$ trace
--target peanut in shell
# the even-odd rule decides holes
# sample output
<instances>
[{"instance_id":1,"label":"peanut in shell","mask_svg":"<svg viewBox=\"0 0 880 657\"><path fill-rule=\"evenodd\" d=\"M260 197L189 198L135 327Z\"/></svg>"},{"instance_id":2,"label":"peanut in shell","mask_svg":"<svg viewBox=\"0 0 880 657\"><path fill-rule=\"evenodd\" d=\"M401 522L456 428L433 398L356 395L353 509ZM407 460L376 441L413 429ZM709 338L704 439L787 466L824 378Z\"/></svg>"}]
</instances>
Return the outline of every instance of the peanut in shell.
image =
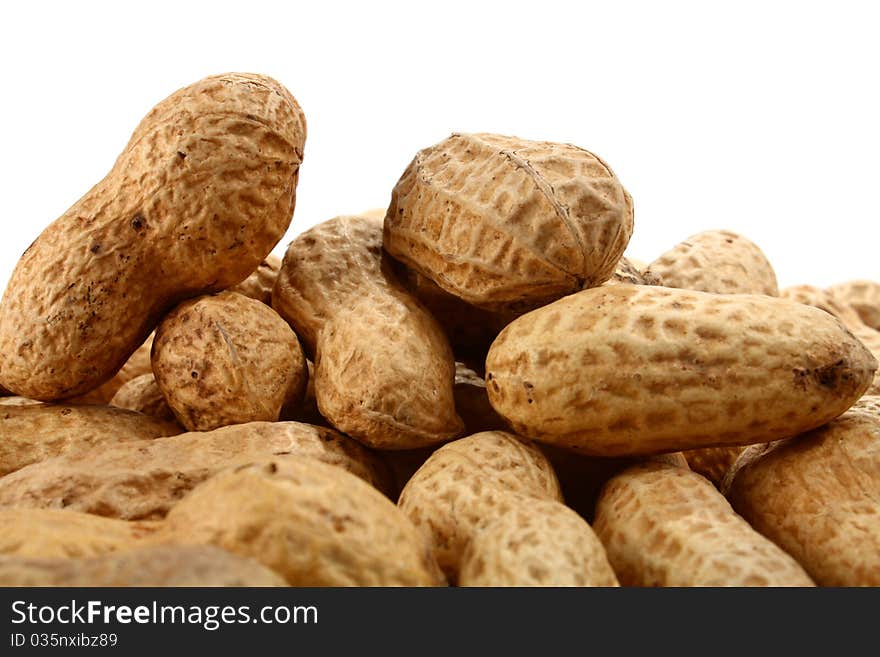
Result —
<instances>
[{"instance_id":1,"label":"peanut in shell","mask_svg":"<svg viewBox=\"0 0 880 657\"><path fill-rule=\"evenodd\" d=\"M491 404L519 435L599 456L628 456L715 446L760 443L794 435L822 425L845 411L869 388L878 362L856 338L828 313L786 300L760 295L722 295L652 286L614 285L582 291L520 317L505 328L493 344L487 358L487 387Z\"/></svg>"}]
</instances>

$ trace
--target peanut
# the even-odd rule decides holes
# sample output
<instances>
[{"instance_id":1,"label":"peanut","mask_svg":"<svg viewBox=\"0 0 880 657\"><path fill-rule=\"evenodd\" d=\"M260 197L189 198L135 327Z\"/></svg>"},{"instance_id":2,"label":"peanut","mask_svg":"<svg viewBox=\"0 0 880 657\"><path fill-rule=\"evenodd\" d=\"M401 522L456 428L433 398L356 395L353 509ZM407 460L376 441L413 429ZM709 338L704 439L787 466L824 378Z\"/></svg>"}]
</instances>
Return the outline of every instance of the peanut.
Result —
<instances>
[{"instance_id":1,"label":"peanut","mask_svg":"<svg viewBox=\"0 0 880 657\"><path fill-rule=\"evenodd\" d=\"M87 587L255 587L286 586L285 581L277 574L252 560L238 557L213 546L156 546L82 559L39 559L16 557L0 557L0 586Z\"/></svg>"},{"instance_id":2,"label":"peanut","mask_svg":"<svg viewBox=\"0 0 880 657\"><path fill-rule=\"evenodd\" d=\"M99 446L179 434L183 430L175 424L123 409L107 407L69 406L46 404L23 406L4 406L0 412L0 476L6 475L32 464L60 455Z\"/></svg>"},{"instance_id":3,"label":"peanut","mask_svg":"<svg viewBox=\"0 0 880 657\"><path fill-rule=\"evenodd\" d=\"M385 449L408 449L446 441L462 431L462 422L455 412L453 392L454 362L450 346L435 320L401 285L382 256L382 228L379 220L354 217L338 217L306 231L289 245L273 294L273 307L293 326L310 354L315 354L315 392L320 413L335 427L370 446Z\"/></svg>"},{"instance_id":4,"label":"peanut","mask_svg":"<svg viewBox=\"0 0 880 657\"><path fill-rule=\"evenodd\" d=\"M152 357L152 368L159 388L180 423L190 431L209 430L236 423L278 420L283 405L292 401L299 404L305 392L308 374L305 360L296 335L277 313L263 303L234 292L223 292L216 295L199 297L182 303L167 315L157 328Z\"/></svg>"},{"instance_id":5,"label":"peanut","mask_svg":"<svg viewBox=\"0 0 880 657\"><path fill-rule=\"evenodd\" d=\"M605 546L611 564L623 586L813 586L811 579L791 557L755 531L733 511L722 495L704 478L688 470L664 463L653 462L635 465L614 477L605 485L598 504L593 528Z\"/></svg>"},{"instance_id":6,"label":"peanut","mask_svg":"<svg viewBox=\"0 0 880 657\"><path fill-rule=\"evenodd\" d=\"M618 586L618 581L609 563L603 546L588 524L576 513L561 503L518 495L519 502L507 513L492 520L471 539L463 555L459 580L459 586Z\"/></svg>"},{"instance_id":7,"label":"peanut","mask_svg":"<svg viewBox=\"0 0 880 657\"><path fill-rule=\"evenodd\" d=\"M305 119L293 96L275 80L261 75L231 73L207 78L178 91L157 105L141 122L109 174L39 236L17 264L0 305L0 383L18 394L45 401L85 394L111 378L149 334L165 311L182 298L230 287L246 278L286 232L293 212L297 179L305 138Z\"/></svg>"},{"instance_id":8,"label":"peanut","mask_svg":"<svg viewBox=\"0 0 880 657\"><path fill-rule=\"evenodd\" d=\"M587 286L599 285L611 276L633 232L632 200L609 167L593 153L570 145L485 134L456 134L418 153L395 186L385 220L384 245L389 254L464 301L487 309L520 311L531 309Z\"/></svg>"},{"instance_id":9,"label":"peanut","mask_svg":"<svg viewBox=\"0 0 880 657\"><path fill-rule=\"evenodd\" d=\"M621 284L582 291L518 318L502 331L487 354L487 388L492 406L520 435L601 456L635 455L715 446L760 443L791 436L824 424L846 410L869 387L878 363L866 348L827 313L783 299L757 295L721 295L659 287Z\"/></svg>"},{"instance_id":10,"label":"peanut","mask_svg":"<svg viewBox=\"0 0 880 657\"><path fill-rule=\"evenodd\" d=\"M880 282L866 280L855 280L831 286L828 290L832 295L853 307L865 324L874 329L880 331Z\"/></svg>"},{"instance_id":11,"label":"peanut","mask_svg":"<svg viewBox=\"0 0 880 657\"><path fill-rule=\"evenodd\" d=\"M656 259L646 270L646 275L657 275L665 286L721 294L762 294L778 297L779 292L776 275L771 264L758 246L743 236L724 230L712 230L693 235Z\"/></svg>"},{"instance_id":12,"label":"peanut","mask_svg":"<svg viewBox=\"0 0 880 657\"><path fill-rule=\"evenodd\" d=\"M308 457L338 466L358 476L387 494L391 493L390 475L381 461L355 441L332 430L298 423L257 423L230 426L204 433L185 433L177 436L102 445L94 449L82 450L42 461L0 478L0 507L61 508L130 520L162 518L190 490L220 471L264 457L286 454Z\"/></svg>"},{"instance_id":13,"label":"peanut","mask_svg":"<svg viewBox=\"0 0 880 657\"><path fill-rule=\"evenodd\" d=\"M437 449L408 481L397 502L402 511L428 536L437 561L451 581L455 581L467 543L487 520L499 517L517 507L519 500L509 493L521 493L527 496L558 501L562 499L557 479L549 462L538 447L509 433L495 431L480 433L452 442Z\"/></svg>"},{"instance_id":14,"label":"peanut","mask_svg":"<svg viewBox=\"0 0 880 657\"><path fill-rule=\"evenodd\" d=\"M773 446L741 463L728 487L728 498L735 509L756 529L794 557L819 584L825 586L880 586L880 416L869 404L853 409L824 426Z\"/></svg>"}]
</instances>

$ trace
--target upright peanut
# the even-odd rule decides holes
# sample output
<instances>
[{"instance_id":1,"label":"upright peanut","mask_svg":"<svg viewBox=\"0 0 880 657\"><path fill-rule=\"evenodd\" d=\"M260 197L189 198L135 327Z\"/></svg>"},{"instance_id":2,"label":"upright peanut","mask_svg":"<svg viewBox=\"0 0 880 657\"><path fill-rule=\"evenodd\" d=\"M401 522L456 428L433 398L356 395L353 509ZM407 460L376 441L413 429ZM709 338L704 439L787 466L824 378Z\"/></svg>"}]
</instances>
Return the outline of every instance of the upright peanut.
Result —
<instances>
[{"instance_id":1,"label":"upright peanut","mask_svg":"<svg viewBox=\"0 0 880 657\"><path fill-rule=\"evenodd\" d=\"M261 75L231 73L207 78L178 91L157 105L141 122L109 174L39 236L18 262L0 305L0 383L22 396L45 400L77 396L99 386L112 377L147 336L167 309L183 298L226 288L241 282L264 259L288 228L295 204L295 192L306 132L304 116L292 95L275 80Z\"/></svg>"},{"instance_id":2,"label":"upright peanut","mask_svg":"<svg viewBox=\"0 0 880 657\"><path fill-rule=\"evenodd\" d=\"M450 347L437 322L401 285L382 256L382 226L380 220L357 217L338 217L306 231L289 245L273 294L273 307L294 327L309 352L315 356L315 390L319 411L332 425L370 446L386 449L405 449L434 444L451 438L462 431L462 422L455 412L453 395L454 361Z\"/></svg>"}]
</instances>

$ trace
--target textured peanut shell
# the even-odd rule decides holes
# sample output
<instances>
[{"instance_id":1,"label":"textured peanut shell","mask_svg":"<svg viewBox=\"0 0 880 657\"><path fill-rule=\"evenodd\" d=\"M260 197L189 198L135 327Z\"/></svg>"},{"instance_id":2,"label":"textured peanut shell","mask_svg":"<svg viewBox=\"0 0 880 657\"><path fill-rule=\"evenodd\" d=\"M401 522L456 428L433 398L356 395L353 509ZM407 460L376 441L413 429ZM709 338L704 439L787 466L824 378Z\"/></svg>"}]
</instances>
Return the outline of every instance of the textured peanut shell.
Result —
<instances>
[{"instance_id":1,"label":"textured peanut shell","mask_svg":"<svg viewBox=\"0 0 880 657\"><path fill-rule=\"evenodd\" d=\"M244 280L269 253L288 228L295 204L295 191L306 133L304 115L290 93L275 80L261 75L232 73L204 79L176 92L156 106L141 122L109 174L39 236L16 265L0 306L0 383L19 394L46 401L87 393L112 377L149 334L166 310L183 298L230 287Z\"/></svg>"},{"instance_id":2,"label":"textured peanut shell","mask_svg":"<svg viewBox=\"0 0 880 657\"><path fill-rule=\"evenodd\" d=\"M229 290L259 301L267 305L271 305L272 290L281 264L281 258L271 253L244 281L230 288Z\"/></svg>"},{"instance_id":3,"label":"textured peanut shell","mask_svg":"<svg viewBox=\"0 0 880 657\"><path fill-rule=\"evenodd\" d=\"M148 373L135 378L122 385L110 401L111 406L135 411L153 417L168 421L176 421L174 414L167 402L152 373Z\"/></svg>"},{"instance_id":4,"label":"textured peanut shell","mask_svg":"<svg viewBox=\"0 0 880 657\"><path fill-rule=\"evenodd\" d=\"M492 407L521 435L600 456L637 455L715 446L757 443L795 435L829 421L844 411L868 389L878 362L836 319L817 309L774 297L755 295L720 295L662 287L620 285L585 290L518 318L503 330L488 353L486 383Z\"/></svg>"},{"instance_id":5,"label":"textured peanut shell","mask_svg":"<svg viewBox=\"0 0 880 657\"><path fill-rule=\"evenodd\" d=\"M336 428L372 447L384 449L410 449L448 440L461 432L463 424L455 412L453 393L454 363L451 348L437 322L401 285L382 256L381 221L359 217L338 217L318 225L297 237L288 247L273 293L273 307L293 326L309 353L315 354L315 392L320 413Z\"/></svg>"},{"instance_id":6,"label":"textured peanut shell","mask_svg":"<svg viewBox=\"0 0 880 657\"><path fill-rule=\"evenodd\" d=\"M418 153L395 186L385 220L384 246L390 255L434 281L439 287L471 304L493 310L522 310L533 308L582 288L601 284L611 276L631 236L633 225L632 200L610 168L594 154L573 145L533 141L485 133L481 134L456 134Z\"/></svg>"},{"instance_id":7,"label":"textured peanut shell","mask_svg":"<svg viewBox=\"0 0 880 657\"><path fill-rule=\"evenodd\" d=\"M279 456L220 473L197 488L170 512L163 527L164 540L189 544L213 544L239 555L254 558L282 575L291 586L420 586L443 585L443 578L422 535L391 501L362 480L340 468L306 458Z\"/></svg>"},{"instance_id":8,"label":"textured peanut shell","mask_svg":"<svg viewBox=\"0 0 880 657\"><path fill-rule=\"evenodd\" d=\"M779 444L750 460L739 468L729 487L728 498L735 509L756 529L798 560L818 584L826 586L880 586L880 415L866 410L854 409L825 426Z\"/></svg>"},{"instance_id":9,"label":"textured peanut shell","mask_svg":"<svg viewBox=\"0 0 880 657\"><path fill-rule=\"evenodd\" d=\"M37 463L0 478L0 507L60 508L129 520L160 519L192 489L222 470L274 455L291 455L311 458L340 467L358 476L388 495L392 493L391 477L384 463L357 442L330 429L292 422L284 423L258 422L227 427L204 433L196 432L160 439L109 444L60 456Z\"/></svg>"},{"instance_id":10,"label":"textured peanut shell","mask_svg":"<svg viewBox=\"0 0 880 657\"><path fill-rule=\"evenodd\" d=\"M510 512L494 519L474 535L464 552L458 584L464 587L508 586L523 587L596 586L607 587L618 586L618 581L609 563L603 546L589 525L576 513L561 503L524 496L515 496L520 500Z\"/></svg>"},{"instance_id":11,"label":"textured peanut shell","mask_svg":"<svg viewBox=\"0 0 880 657\"><path fill-rule=\"evenodd\" d=\"M726 230L711 230L694 235L660 256L648 266L645 276L658 275L664 286L722 294L759 294L778 296L779 292L775 271L760 248L745 237Z\"/></svg>"},{"instance_id":12,"label":"textured peanut shell","mask_svg":"<svg viewBox=\"0 0 880 657\"><path fill-rule=\"evenodd\" d=\"M796 302L816 307L832 315L841 321L868 349L876 358L880 359L880 332L865 324L853 307L842 301L831 292L810 285L800 285L787 288L782 291L781 296ZM868 390L868 394L880 394L880 370L875 375L872 383Z\"/></svg>"},{"instance_id":13,"label":"textured peanut shell","mask_svg":"<svg viewBox=\"0 0 880 657\"><path fill-rule=\"evenodd\" d=\"M181 303L163 319L156 331L152 357L152 368L158 385L178 421L190 431L206 431L233 424L261 421L277 421L284 403L299 402L305 393L308 374L307 365L296 335L287 323L271 308L260 302L237 293L228 291L214 295L198 297Z\"/></svg>"},{"instance_id":14,"label":"textured peanut shell","mask_svg":"<svg viewBox=\"0 0 880 657\"><path fill-rule=\"evenodd\" d=\"M178 425L127 410L109 407L40 404L27 406L5 406L0 409L0 476L14 472L28 465L71 452L124 442L176 435L183 431Z\"/></svg>"},{"instance_id":15,"label":"textured peanut shell","mask_svg":"<svg viewBox=\"0 0 880 657\"><path fill-rule=\"evenodd\" d=\"M757 532L736 514L724 498L706 479L691 471L662 463L653 462L633 466L611 479L605 486L599 501L593 528L605 547L610 562L623 586L813 586L811 579L795 560Z\"/></svg>"},{"instance_id":16,"label":"textured peanut shell","mask_svg":"<svg viewBox=\"0 0 880 657\"><path fill-rule=\"evenodd\" d=\"M156 546L82 559L39 559L15 557L0 557L0 586L53 587L267 587L286 586L286 582L277 574L252 560L236 556L213 546Z\"/></svg>"},{"instance_id":17,"label":"textured peanut shell","mask_svg":"<svg viewBox=\"0 0 880 657\"><path fill-rule=\"evenodd\" d=\"M148 544L161 528L161 522L149 521L132 522L65 510L0 508L0 555L46 559L94 557L120 551L130 550Z\"/></svg>"},{"instance_id":18,"label":"textured peanut shell","mask_svg":"<svg viewBox=\"0 0 880 657\"><path fill-rule=\"evenodd\" d=\"M827 290L841 300L853 307L865 324L876 330L880 331L880 282L865 280L854 280L832 286Z\"/></svg>"},{"instance_id":19,"label":"textured peanut shell","mask_svg":"<svg viewBox=\"0 0 880 657\"><path fill-rule=\"evenodd\" d=\"M456 580L462 556L469 540L483 524L513 509L518 501L509 493L513 492L543 499L562 501L562 496L556 476L549 462L537 446L509 433L494 431L480 433L447 444L437 449L409 480L399 497L398 506L428 538L438 562L452 582Z\"/></svg>"}]
</instances>

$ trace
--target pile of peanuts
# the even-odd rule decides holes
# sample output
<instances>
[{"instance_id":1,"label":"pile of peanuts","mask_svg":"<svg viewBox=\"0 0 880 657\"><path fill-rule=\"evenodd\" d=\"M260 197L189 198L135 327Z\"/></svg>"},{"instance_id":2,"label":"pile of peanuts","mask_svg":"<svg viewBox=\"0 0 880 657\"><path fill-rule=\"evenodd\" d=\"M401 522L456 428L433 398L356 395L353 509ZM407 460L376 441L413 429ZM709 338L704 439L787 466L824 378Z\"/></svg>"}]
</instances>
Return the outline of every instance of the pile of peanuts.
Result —
<instances>
[{"instance_id":1,"label":"pile of peanuts","mask_svg":"<svg viewBox=\"0 0 880 657\"><path fill-rule=\"evenodd\" d=\"M0 306L0 586L879 586L880 577L880 283L858 281L823 289L803 285L779 291L773 268L756 244L730 231L710 230L688 238L646 266L623 256L633 231L633 200L605 161L580 147L491 134L456 134L417 153L392 190L388 209L329 219L296 236L282 260L269 255L290 227L306 136L305 115L287 88L262 74L228 74L206 78L169 96L144 117L108 175L37 237L16 266Z\"/></svg>"}]
</instances>

